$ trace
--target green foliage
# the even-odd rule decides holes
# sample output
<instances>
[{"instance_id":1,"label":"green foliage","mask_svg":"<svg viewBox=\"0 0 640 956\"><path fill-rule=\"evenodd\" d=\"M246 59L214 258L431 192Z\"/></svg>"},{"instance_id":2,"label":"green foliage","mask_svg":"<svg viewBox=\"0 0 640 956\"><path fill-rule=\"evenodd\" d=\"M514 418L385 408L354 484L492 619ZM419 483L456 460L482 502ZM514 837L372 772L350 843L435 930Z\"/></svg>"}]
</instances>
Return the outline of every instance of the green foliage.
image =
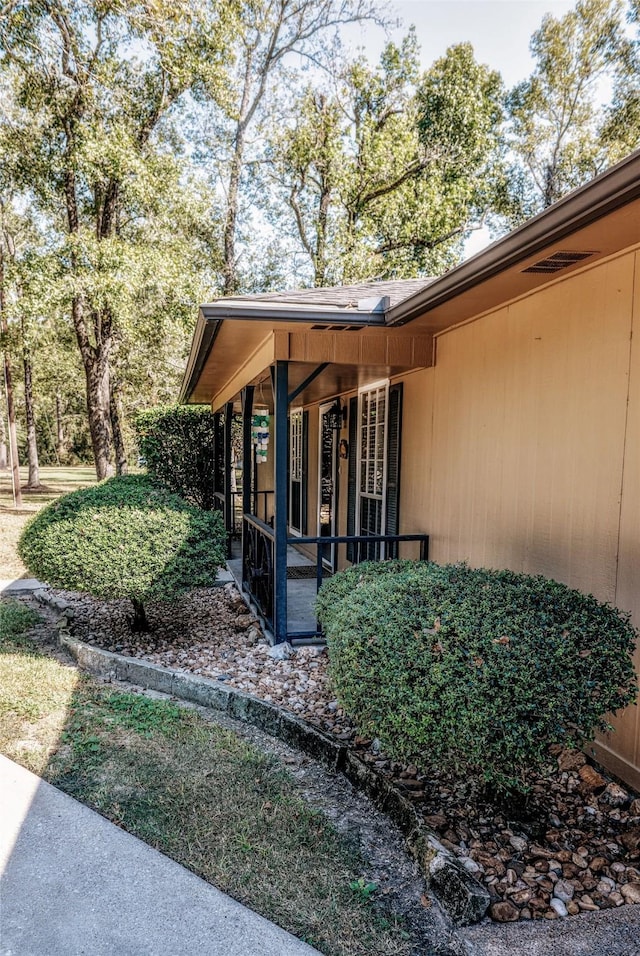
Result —
<instances>
[{"instance_id":1,"label":"green foliage","mask_svg":"<svg viewBox=\"0 0 640 956\"><path fill-rule=\"evenodd\" d=\"M389 756L423 767L435 766L459 777L507 791L526 791L527 772L541 767L552 742L574 747L591 738L596 730L607 728L606 715L631 703L637 691L631 656L636 634L626 615L590 596L543 577L450 565L397 561L351 567L324 584L318 598L318 613L328 638L331 674L338 698L363 733L378 737Z\"/></svg>"},{"instance_id":2,"label":"green foliage","mask_svg":"<svg viewBox=\"0 0 640 956\"><path fill-rule=\"evenodd\" d=\"M575 7L559 20L547 13L529 45L536 64L533 74L513 89L508 99L512 130L511 146L517 158L517 167L512 174L512 192L519 193L514 208L520 203L521 218L534 213L556 201L568 191L586 182L621 155L616 155L616 135L612 124L603 139L600 129L605 115L597 103L602 80L617 77L618 84L627 87L621 77L633 77L634 69L630 42L624 37L622 0L579 0ZM519 178L518 170L526 175Z\"/></svg>"},{"instance_id":3,"label":"green foliage","mask_svg":"<svg viewBox=\"0 0 640 956\"><path fill-rule=\"evenodd\" d=\"M378 889L378 885L371 881L367 881L364 877L360 877L356 880L354 880L349 883L349 887L360 900L365 903L370 901L372 897Z\"/></svg>"},{"instance_id":4,"label":"green foliage","mask_svg":"<svg viewBox=\"0 0 640 956\"><path fill-rule=\"evenodd\" d=\"M148 471L171 490L201 508L209 510L213 507L214 479L214 455L215 441L214 418L208 406L191 406L175 405L161 407L142 412L136 418L134 422L140 453L146 460Z\"/></svg>"},{"instance_id":5,"label":"green foliage","mask_svg":"<svg viewBox=\"0 0 640 956\"><path fill-rule=\"evenodd\" d=\"M290 207L303 248L312 261L314 285L353 281L373 276L404 277L440 272L456 263L465 233L497 202L496 182L501 171L499 139L503 92L500 74L476 62L471 44L454 45L421 78L416 33L412 29L398 46L389 42L375 66L362 57L344 67L336 79L337 92L325 93L309 87L297 101L295 124L272 132L269 153L271 174L280 191L280 208Z\"/></svg>"},{"instance_id":6,"label":"green foliage","mask_svg":"<svg viewBox=\"0 0 640 956\"><path fill-rule=\"evenodd\" d=\"M20 556L33 574L54 586L88 592L103 598L128 598L140 605L151 598L168 600L190 588L211 586L225 559L224 533L219 515L193 507L179 497L156 485L146 475L110 479L93 487L77 491L56 500L36 515L24 530L19 543Z\"/></svg>"}]
</instances>

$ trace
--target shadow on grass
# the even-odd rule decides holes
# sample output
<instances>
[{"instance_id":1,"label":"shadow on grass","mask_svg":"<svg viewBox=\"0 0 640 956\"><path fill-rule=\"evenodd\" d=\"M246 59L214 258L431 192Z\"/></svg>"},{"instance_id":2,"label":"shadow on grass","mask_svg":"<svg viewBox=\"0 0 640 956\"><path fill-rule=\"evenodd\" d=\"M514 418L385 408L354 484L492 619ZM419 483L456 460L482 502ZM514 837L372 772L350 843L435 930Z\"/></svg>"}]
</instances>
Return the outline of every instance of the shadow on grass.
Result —
<instances>
[{"instance_id":1,"label":"shadow on grass","mask_svg":"<svg viewBox=\"0 0 640 956\"><path fill-rule=\"evenodd\" d=\"M328 954L339 956L399 956L412 950L408 936L396 922L385 918L352 888L362 880L363 865L356 849L337 833L323 815L304 804L292 776L275 759L259 751L232 732L170 702L111 689L97 683L61 661L40 651L22 632L5 627L0 629L0 751L269 919Z\"/></svg>"}]
</instances>

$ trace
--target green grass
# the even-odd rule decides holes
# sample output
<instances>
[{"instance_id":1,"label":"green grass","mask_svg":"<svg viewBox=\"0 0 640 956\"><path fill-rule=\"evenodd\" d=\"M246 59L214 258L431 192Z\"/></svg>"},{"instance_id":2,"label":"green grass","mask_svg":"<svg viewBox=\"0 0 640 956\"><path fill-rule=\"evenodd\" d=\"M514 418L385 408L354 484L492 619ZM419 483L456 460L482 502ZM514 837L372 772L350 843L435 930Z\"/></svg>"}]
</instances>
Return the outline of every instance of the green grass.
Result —
<instances>
[{"instance_id":1,"label":"green grass","mask_svg":"<svg viewBox=\"0 0 640 956\"><path fill-rule=\"evenodd\" d=\"M366 865L357 852L320 813L310 808L302 799L295 780L278 760L261 752L235 734L169 702L106 689L78 671L35 650L18 631L32 623L26 619L4 630L0 643L0 750L260 913L331 956L391 956L410 953L411 943L403 928L373 905L374 889L366 875ZM1 620L17 620L15 610L3 610Z\"/></svg>"}]
</instances>

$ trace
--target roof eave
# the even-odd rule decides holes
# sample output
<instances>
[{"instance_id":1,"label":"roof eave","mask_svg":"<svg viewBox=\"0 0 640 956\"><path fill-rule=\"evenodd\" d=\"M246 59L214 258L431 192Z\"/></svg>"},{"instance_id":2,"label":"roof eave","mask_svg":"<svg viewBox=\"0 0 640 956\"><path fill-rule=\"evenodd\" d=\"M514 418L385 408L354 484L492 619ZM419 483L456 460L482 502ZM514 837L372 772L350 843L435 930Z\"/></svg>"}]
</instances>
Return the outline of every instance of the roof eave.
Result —
<instances>
[{"instance_id":1,"label":"roof eave","mask_svg":"<svg viewBox=\"0 0 640 956\"><path fill-rule=\"evenodd\" d=\"M386 314L386 323L390 326L405 324L547 247L639 197L640 193L640 151L636 151L618 164L545 210L518 228L450 271L419 292L394 306Z\"/></svg>"},{"instance_id":2,"label":"roof eave","mask_svg":"<svg viewBox=\"0 0 640 956\"><path fill-rule=\"evenodd\" d=\"M342 307L324 308L310 307L297 304L280 305L273 302L257 303L248 300L240 302L230 302L224 298L202 306L199 310L206 321L239 320L278 322L285 322L295 324L309 324L364 326L385 326L385 314L382 310L368 311Z\"/></svg>"},{"instance_id":3,"label":"roof eave","mask_svg":"<svg viewBox=\"0 0 640 956\"><path fill-rule=\"evenodd\" d=\"M198 382L201 373L210 353L220 326L220 321L207 320L200 309L199 312L189 357L181 385L178 401L181 405L188 402Z\"/></svg>"}]
</instances>

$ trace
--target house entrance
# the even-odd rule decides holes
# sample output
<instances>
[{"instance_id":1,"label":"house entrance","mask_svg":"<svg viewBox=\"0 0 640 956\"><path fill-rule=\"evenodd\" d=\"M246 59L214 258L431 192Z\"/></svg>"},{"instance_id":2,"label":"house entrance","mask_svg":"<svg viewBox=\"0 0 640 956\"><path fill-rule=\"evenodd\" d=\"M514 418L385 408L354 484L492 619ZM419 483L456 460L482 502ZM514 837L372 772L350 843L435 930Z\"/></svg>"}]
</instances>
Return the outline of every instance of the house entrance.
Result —
<instances>
[{"instance_id":1,"label":"house entrance","mask_svg":"<svg viewBox=\"0 0 640 956\"><path fill-rule=\"evenodd\" d=\"M338 477L337 473L338 463L338 443L339 435L334 426L332 411L334 403L320 406L319 439L319 480L318 503L318 536L329 537L337 535L337 499ZM335 544L321 545L324 566L331 570L335 570Z\"/></svg>"}]
</instances>

